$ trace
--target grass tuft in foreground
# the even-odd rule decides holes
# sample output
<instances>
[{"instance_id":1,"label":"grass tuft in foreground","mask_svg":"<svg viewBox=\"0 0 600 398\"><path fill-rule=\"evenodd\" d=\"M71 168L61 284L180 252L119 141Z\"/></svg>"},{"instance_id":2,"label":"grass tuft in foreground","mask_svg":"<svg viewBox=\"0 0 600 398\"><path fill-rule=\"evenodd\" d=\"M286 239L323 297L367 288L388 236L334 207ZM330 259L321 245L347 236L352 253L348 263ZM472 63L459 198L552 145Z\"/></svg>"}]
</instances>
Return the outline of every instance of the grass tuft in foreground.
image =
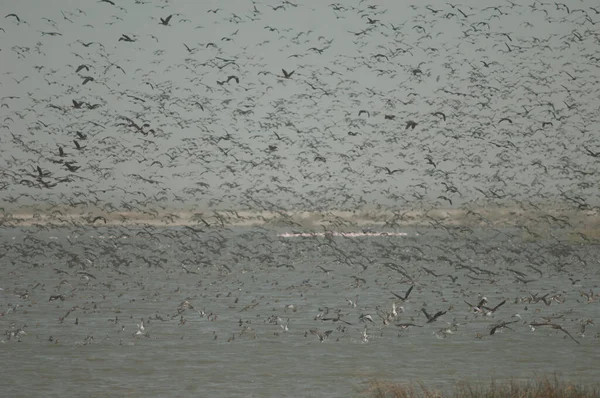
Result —
<instances>
[{"instance_id":1,"label":"grass tuft in foreground","mask_svg":"<svg viewBox=\"0 0 600 398\"><path fill-rule=\"evenodd\" d=\"M492 381L489 386L476 386L462 382L457 385L453 392L444 392L429 389L420 383L401 384L377 380L370 382L363 396L375 398L596 398L600 397L600 385L590 386L582 386L560 381L556 375L550 377L546 376L538 377L526 382L512 380L504 383Z\"/></svg>"}]
</instances>

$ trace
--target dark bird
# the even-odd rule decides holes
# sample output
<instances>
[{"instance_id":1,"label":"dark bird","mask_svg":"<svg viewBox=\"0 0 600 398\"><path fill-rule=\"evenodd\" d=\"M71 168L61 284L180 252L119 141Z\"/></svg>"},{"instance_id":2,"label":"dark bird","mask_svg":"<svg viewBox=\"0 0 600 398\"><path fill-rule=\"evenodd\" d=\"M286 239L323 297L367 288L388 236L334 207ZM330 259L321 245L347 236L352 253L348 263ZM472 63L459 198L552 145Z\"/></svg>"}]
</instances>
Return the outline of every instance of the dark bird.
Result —
<instances>
[{"instance_id":1,"label":"dark bird","mask_svg":"<svg viewBox=\"0 0 600 398\"><path fill-rule=\"evenodd\" d=\"M73 99L72 101L73 105L74 108L77 109L81 109L81 107L84 103L84 101L79 101L79 102Z\"/></svg>"},{"instance_id":2,"label":"dark bird","mask_svg":"<svg viewBox=\"0 0 600 398\"><path fill-rule=\"evenodd\" d=\"M348 325L351 325L351 323L341 319L341 315L339 313L334 317L324 318L320 318L324 321L341 322L342 322Z\"/></svg>"},{"instance_id":3,"label":"dark bird","mask_svg":"<svg viewBox=\"0 0 600 398\"><path fill-rule=\"evenodd\" d=\"M114 6L115 4L113 1L109 0L99 0L99 2L103 2L108 3Z\"/></svg>"},{"instance_id":4,"label":"dark bird","mask_svg":"<svg viewBox=\"0 0 600 398\"><path fill-rule=\"evenodd\" d=\"M377 167L384 170L385 170L388 175L391 175L397 172L402 172L405 170L403 169L399 169L391 170L387 167Z\"/></svg>"},{"instance_id":5,"label":"dark bird","mask_svg":"<svg viewBox=\"0 0 600 398\"><path fill-rule=\"evenodd\" d=\"M89 76L82 78L84 79L82 83L82 85L84 85L89 82L92 81L94 81L94 78Z\"/></svg>"},{"instance_id":6,"label":"dark bird","mask_svg":"<svg viewBox=\"0 0 600 398\"><path fill-rule=\"evenodd\" d=\"M106 225L107 221L106 218L102 216L97 216L91 220L91 222L92 224L99 220L102 220Z\"/></svg>"},{"instance_id":7,"label":"dark bird","mask_svg":"<svg viewBox=\"0 0 600 398\"><path fill-rule=\"evenodd\" d=\"M549 326L553 328L554 329L562 331L564 333L574 341L578 344L580 344L580 342L573 338L573 336L565 329L560 325L551 323L530 323L530 327L534 327Z\"/></svg>"},{"instance_id":8,"label":"dark bird","mask_svg":"<svg viewBox=\"0 0 600 398\"><path fill-rule=\"evenodd\" d=\"M76 149L81 150L82 150L87 147L84 147L80 146L79 142L75 140L73 141L76 147Z\"/></svg>"},{"instance_id":9,"label":"dark bird","mask_svg":"<svg viewBox=\"0 0 600 398\"><path fill-rule=\"evenodd\" d=\"M487 312L488 310L487 315L494 313L496 310L506 303L506 300L504 300L496 306L492 308L484 306L481 307L484 308Z\"/></svg>"},{"instance_id":10,"label":"dark bird","mask_svg":"<svg viewBox=\"0 0 600 398\"><path fill-rule=\"evenodd\" d=\"M44 173L40 166L37 166L36 169L40 178L44 177L45 175L46 177L46 173Z\"/></svg>"},{"instance_id":11,"label":"dark bird","mask_svg":"<svg viewBox=\"0 0 600 398\"><path fill-rule=\"evenodd\" d=\"M75 72L77 73L83 69L87 69L85 70L89 72L89 67L87 65L83 64L79 66L78 67Z\"/></svg>"},{"instance_id":12,"label":"dark bird","mask_svg":"<svg viewBox=\"0 0 600 398\"><path fill-rule=\"evenodd\" d=\"M63 148L59 146L59 155L60 157L64 157L67 155L64 152Z\"/></svg>"},{"instance_id":13,"label":"dark bird","mask_svg":"<svg viewBox=\"0 0 600 398\"><path fill-rule=\"evenodd\" d=\"M600 151L598 152L594 152L589 149L586 147L584 147L588 154L589 155L595 158L599 158L600 156Z\"/></svg>"},{"instance_id":14,"label":"dark bird","mask_svg":"<svg viewBox=\"0 0 600 398\"><path fill-rule=\"evenodd\" d=\"M500 119L498 123L499 124L504 121L506 121L510 123L511 124L513 123L511 119L505 117L505 118Z\"/></svg>"},{"instance_id":15,"label":"dark bird","mask_svg":"<svg viewBox=\"0 0 600 398\"><path fill-rule=\"evenodd\" d=\"M285 69L282 69L282 70L284 77L284 78L289 79L293 75L295 71L292 71L288 73Z\"/></svg>"},{"instance_id":16,"label":"dark bird","mask_svg":"<svg viewBox=\"0 0 600 398\"><path fill-rule=\"evenodd\" d=\"M437 111L439 112L434 112L433 115L440 116L442 117L445 122L446 120L446 115L444 113Z\"/></svg>"},{"instance_id":17,"label":"dark bird","mask_svg":"<svg viewBox=\"0 0 600 398\"><path fill-rule=\"evenodd\" d=\"M417 125L417 123L411 120L409 120L406 124L406 128L404 129L406 129L410 128L414 130L414 129Z\"/></svg>"},{"instance_id":18,"label":"dark bird","mask_svg":"<svg viewBox=\"0 0 600 398\"><path fill-rule=\"evenodd\" d=\"M487 298L483 297L477 305L473 305L465 300L463 301L472 308L474 312L482 312L482 311L483 306L487 303Z\"/></svg>"},{"instance_id":19,"label":"dark bird","mask_svg":"<svg viewBox=\"0 0 600 398\"><path fill-rule=\"evenodd\" d=\"M511 329L507 326L511 324L519 321L511 321L509 322L502 322L498 324L494 325L490 331L490 335L494 335L497 330L499 329L506 328L504 327Z\"/></svg>"},{"instance_id":20,"label":"dark bird","mask_svg":"<svg viewBox=\"0 0 600 398\"><path fill-rule=\"evenodd\" d=\"M403 301L406 301L408 298L410 294L414 287L414 285L411 285L409 289L407 291L404 296L401 296L393 292L390 292L399 299Z\"/></svg>"},{"instance_id":21,"label":"dark bird","mask_svg":"<svg viewBox=\"0 0 600 398\"><path fill-rule=\"evenodd\" d=\"M12 17L13 17L18 21L16 22L21 22L20 18L15 14L13 13L11 14L9 14L5 16L5 18Z\"/></svg>"},{"instance_id":22,"label":"dark bird","mask_svg":"<svg viewBox=\"0 0 600 398\"><path fill-rule=\"evenodd\" d=\"M73 162L65 162L64 164L69 171L72 172L76 172L82 166L75 166L71 164Z\"/></svg>"},{"instance_id":23,"label":"dark bird","mask_svg":"<svg viewBox=\"0 0 600 398\"><path fill-rule=\"evenodd\" d=\"M122 34L118 41L134 42L136 41L127 35L123 34Z\"/></svg>"},{"instance_id":24,"label":"dark bird","mask_svg":"<svg viewBox=\"0 0 600 398\"><path fill-rule=\"evenodd\" d=\"M235 80L238 85L239 83L239 78L236 76L233 75L229 76L226 82L228 83L232 80Z\"/></svg>"},{"instance_id":25,"label":"dark bird","mask_svg":"<svg viewBox=\"0 0 600 398\"><path fill-rule=\"evenodd\" d=\"M437 197L439 198L437 199L440 199L448 201L451 206L453 205L452 201L448 197L441 195Z\"/></svg>"},{"instance_id":26,"label":"dark bird","mask_svg":"<svg viewBox=\"0 0 600 398\"><path fill-rule=\"evenodd\" d=\"M427 163L431 165L435 168L437 168L437 166L435 162L434 162L432 157L430 155L426 155L428 156L425 156L425 158L427 161Z\"/></svg>"},{"instance_id":27,"label":"dark bird","mask_svg":"<svg viewBox=\"0 0 600 398\"><path fill-rule=\"evenodd\" d=\"M370 114L369 111L365 110L360 110L358 114L359 118L363 113L366 113L368 118L369 116L370 118Z\"/></svg>"},{"instance_id":28,"label":"dark bird","mask_svg":"<svg viewBox=\"0 0 600 398\"><path fill-rule=\"evenodd\" d=\"M77 131L76 134L81 140L83 140L87 139L87 135L84 134L79 131ZM78 145L77 143L76 141L76 145Z\"/></svg>"},{"instance_id":29,"label":"dark bird","mask_svg":"<svg viewBox=\"0 0 600 398\"><path fill-rule=\"evenodd\" d=\"M447 311L439 311L433 315L428 314L424 307L421 310L427 318L428 319L427 323L431 323L441 316L447 313Z\"/></svg>"},{"instance_id":30,"label":"dark bird","mask_svg":"<svg viewBox=\"0 0 600 398\"><path fill-rule=\"evenodd\" d=\"M160 18L160 22L159 24L166 26L168 26L171 19L173 15L172 13L171 15L170 15L164 19L162 18Z\"/></svg>"}]
</instances>

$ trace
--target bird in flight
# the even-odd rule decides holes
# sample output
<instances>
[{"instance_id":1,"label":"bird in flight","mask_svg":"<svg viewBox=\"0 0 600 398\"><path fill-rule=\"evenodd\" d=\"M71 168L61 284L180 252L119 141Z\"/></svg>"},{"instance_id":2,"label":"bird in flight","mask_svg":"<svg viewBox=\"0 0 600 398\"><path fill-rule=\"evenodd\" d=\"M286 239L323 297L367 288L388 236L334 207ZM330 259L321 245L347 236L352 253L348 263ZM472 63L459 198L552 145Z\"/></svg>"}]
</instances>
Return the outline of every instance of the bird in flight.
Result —
<instances>
[{"instance_id":1,"label":"bird in flight","mask_svg":"<svg viewBox=\"0 0 600 398\"><path fill-rule=\"evenodd\" d=\"M397 172L402 172L405 170L403 169L399 169L391 170L391 169L387 167L383 167L377 166L380 170L381 169L385 170L388 175L391 175Z\"/></svg>"},{"instance_id":2,"label":"bird in flight","mask_svg":"<svg viewBox=\"0 0 600 398\"><path fill-rule=\"evenodd\" d=\"M164 18L160 18L160 20L159 24L166 26L169 26L169 22L171 19L173 15L174 14L172 14L167 17L163 19Z\"/></svg>"},{"instance_id":3,"label":"bird in flight","mask_svg":"<svg viewBox=\"0 0 600 398\"><path fill-rule=\"evenodd\" d=\"M512 330L508 325L514 323L519 322L516 320L514 321L506 322L502 322L498 324L494 325L490 331L490 335L494 335L496 331L505 327Z\"/></svg>"},{"instance_id":4,"label":"bird in flight","mask_svg":"<svg viewBox=\"0 0 600 398\"><path fill-rule=\"evenodd\" d=\"M21 21L17 14L11 13L13 14L9 14L5 16L5 18L12 17L13 17L18 21L16 22L21 22Z\"/></svg>"},{"instance_id":5,"label":"bird in flight","mask_svg":"<svg viewBox=\"0 0 600 398\"><path fill-rule=\"evenodd\" d=\"M549 326L553 328L554 329L562 331L564 333L574 341L578 344L580 344L579 340L574 339L572 335L565 329L560 325L552 323L530 323L530 327L532 327L532 331L534 327Z\"/></svg>"},{"instance_id":6,"label":"bird in flight","mask_svg":"<svg viewBox=\"0 0 600 398\"><path fill-rule=\"evenodd\" d=\"M598 158L600 157L600 151L598 152L594 152L586 147L583 148L587 151L588 155L593 157Z\"/></svg>"},{"instance_id":7,"label":"bird in flight","mask_svg":"<svg viewBox=\"0 0 600 398\"><path fill-rule=\"evenodd\" d=\"M504 300L494 307L493 308L487 307L484 305L482 305L482 308L486 310L486 315L490 315L492 314L499 308L506 303L506 300Z\"/></svg>"},{"instance_id":8,"label":"bird in flight","mask_svg":"<svg viewBox=\"0 0 600 398\"><path fill-rule=\"evenodd\" d=\"M330 330L323 332L317 329L311 329L310 332L312 334L318 336L318 337L321 343L322 342L329 337L329 336L333 331L334 330Z\"/></svg>"},{"instance_id":9,"label":"bird in flight","mask_svg":"<svg viewBox=\"0 0 600 398\"><path fill-rule=\"evenodd\" d=\"M136 41L129 36L124 34L123 34L122 35L118 41L134 42Z\"/></svg>"},{"instance_id":10,"label":"bird in flight","mask_svg":"<svg viewBox=\"0 0 600 398\"><path fill-rule=\"evenodd\" d=\"M89 67L87 65L83 64L79 66L78 67L75 72L76 73L77 73L83 69L87 69L85 70L89 72Z\"/></svg>"},{"instance_id":11,"label":"bird in flight","mask_svg":"<svg viewBox=\"0 0 600 398\"><path fill-rule=\"evenodd\" d=\"M433 315L428 314L424 307L421 310L427 318L428 319L427 323L431 323L441 316L447 313L447 311L439 311Z\"/></svg>"},{"instance_id":12,"label":"bird in flight","mask_svg":"<svg viewBox=\"0 0 600 398\"><path fill-rule=\"evenodd\" d=\"M445 122L446 120L446 115L442 112L437 111L439 112L434 112L433 115L437 116L441 116Z\"/></svg>"},{"instance_id":13,"label":"bird in flight","mask_svg":"<svg viewBox=\"0 0 600 398\"><path fill-rule=\"evenodd\" d=\"M393 292L391 292L392 294L398 298L403 301L406 301L407 299L414 287L414 285L411 285L409 289L407 291L404 296L401 296Z\"/></svg>"},{"instance_id":14,"label":"bird in flight","mask_svg":"<svg viewBox=\"0 0 600 398\"><path fill-rule=\"evenodd\" d=\"M78 150L82 150L87 147L82 147L79 143L79 142L75 140L73 141L75 145Z\"/></svg>"},{"instance_id":15,"label":"bird in flight","mask_svg":"<svg viewBox=\"0 0 600 398\"><path fill-rule=\"evenodd\" d=\"M285 69L282 69L282 73L283 71L284 78L289 79L294 74L295 70L288 73Z\"/></svg>"}]
</instances>

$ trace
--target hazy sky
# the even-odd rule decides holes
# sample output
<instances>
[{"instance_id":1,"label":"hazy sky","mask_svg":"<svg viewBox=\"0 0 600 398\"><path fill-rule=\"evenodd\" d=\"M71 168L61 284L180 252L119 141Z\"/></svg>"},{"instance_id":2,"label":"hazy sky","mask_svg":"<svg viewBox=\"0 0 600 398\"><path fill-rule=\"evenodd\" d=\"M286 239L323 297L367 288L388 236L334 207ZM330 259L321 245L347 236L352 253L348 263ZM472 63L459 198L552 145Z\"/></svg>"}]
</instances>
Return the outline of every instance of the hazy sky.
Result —
<instances>
[{"instance_id":1,"label":"hazy sky","mask_svg":"<svg viewBox=\"0 0 600 398\"><path fill-rule=\"evenodd\" d=\"M383 207L454 207L466 203L512 205L517 201L584 208L598 204L600 157L599 111L600 16L593 1L572 1L567 6L525 1L472 1L453 6L441 0L429 3L390 1L337 2L166 1L68 1L18 2L3 0L0 24L0 105L0 199L4 205L88 203L108 210L162 206L217 208L345 209ZM159 22L171 15L166 27Z\"/></svg>"}]
</instances>

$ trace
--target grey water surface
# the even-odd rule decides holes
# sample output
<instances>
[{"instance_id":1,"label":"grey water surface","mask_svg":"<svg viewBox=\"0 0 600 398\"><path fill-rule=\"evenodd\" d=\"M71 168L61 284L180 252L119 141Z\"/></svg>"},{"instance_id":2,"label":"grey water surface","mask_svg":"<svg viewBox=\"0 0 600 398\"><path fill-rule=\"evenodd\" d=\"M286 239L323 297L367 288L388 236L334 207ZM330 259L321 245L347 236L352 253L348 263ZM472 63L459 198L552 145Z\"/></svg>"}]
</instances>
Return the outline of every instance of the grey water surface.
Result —
<instances>
[{"instance_id":1,"label":"grey water surface","mask_svg":"<svg viewBox=\"0 0 600 398\"><path fill-rule=\"evenodd\" d=\"M405 228L406 236L354 237L279 237L283 229L243 228L205 230L203 234L186 228L88 228L76 234L66 229L44 230L32 228L4 229L2 236L4 274L0 293L2 342L0 349L6 371L0 383L4 396L256 396L306 396L333 397L359 395L371 379L423 383L430 388L451 389L459 380L487 384L490 380L523 379L550 372L586 385L597 381L600 337L597 321L600 314L598 244L557 229L546 237L532 237L517 230ZM558 324L574 338L549 326L529 327L533 322ZM480 314L464 301L477 306L483 295L489 300ZM448 311L428 324L422 308L429 313ZM332 331L322 342L309 330ZM494 325L515 321L489 335ZM404 322L419 325L405 329L395 326ZM393 294L403 297L410 287L414 287L405 302ZM360 315L371 315L372 321L360 322ZM25 259L18 253L26 247L30 255ZM485 313L506 299L505 303L490 314ZM399 314L391 315L393 302Z\"/></svg>"}]
</instances>

